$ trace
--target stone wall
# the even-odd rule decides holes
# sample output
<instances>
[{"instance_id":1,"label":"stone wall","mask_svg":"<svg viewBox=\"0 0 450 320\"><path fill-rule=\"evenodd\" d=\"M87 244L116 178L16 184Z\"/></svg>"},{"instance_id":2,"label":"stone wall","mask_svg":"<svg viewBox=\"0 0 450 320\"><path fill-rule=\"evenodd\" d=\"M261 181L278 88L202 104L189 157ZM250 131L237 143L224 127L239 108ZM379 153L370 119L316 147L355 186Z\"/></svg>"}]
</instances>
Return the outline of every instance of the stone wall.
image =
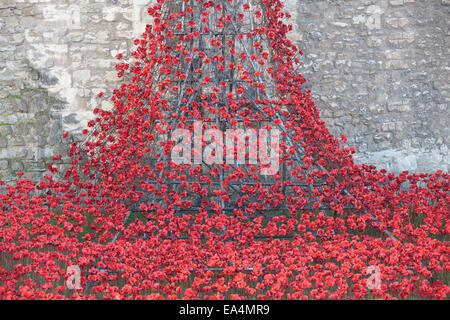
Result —
<instances>
[{"instance_id":1,"label":"stone wall","mask_svg":"<svg viewBox=\"0 0 450 320\"><path fill-rule=\"evenodd\" d=\"M114 66L117 62L116 56L120 52L125 54L131 51L134 39L140 35L150 21L146 9L153 3L149 0L1 0L0 5L0 180L15 181L17 171L25 171L25 176L36 180L44 174L53 155L67 155L68 145L74 140L81 140L81 130L93 116L92 111L97 105L106 108L111 107L107 99L98 100L97 95L100 91L110 92L119 85ZM63 131L70 131L74 137L63 141L62 136Z\"/></svg>"},{"instance_id":2,"label":"stone wall","mask_svg":"<svg viewBox=\"0 0 450 320\"><path fill-rule=\"evenodd\" d=\"M358 162L373 164L397 172L405 170L425 172L448 170L450 161L449 149L450 143L449 125L450 79L450 31L450 0L301 0L288 2L288 7L293 16L294 31L291 36L305 53L302 65L299 70L305 77L324 120L335 135L343 133L349 138L348 143L357 147L356 158Z\"/></svg>"},{"instance_id":3,"label":"stone wall","mask_svg":"<svg viewBox=\"0 0 450 320\"><path fill-rule=\"evenodd\" d=\"M448 153L449 141L448 119L449 87L449 0L288 0L287 4L294 30L290 36L305 53L299 71L303 73L325 120L333 133L348 135L349 144L357 146L357 160L377 165L397 172L401 170L422 171L447 170L450 161ZM61 140L62 131L71 131L78 140L80 131L92 117L92 109L100 105L105 108L110 107L106 99L100 101L96 97L99 91L110 92L119 84L114 67L117 52L127 53L133 48L133 41L150 21L145 9L151 4L150 0L0 0L0 180L13 181L17 171L25 171L27 176L36 180L42 175L51 156L66 153L68 143Z\"/></svg>"}]
</instances>

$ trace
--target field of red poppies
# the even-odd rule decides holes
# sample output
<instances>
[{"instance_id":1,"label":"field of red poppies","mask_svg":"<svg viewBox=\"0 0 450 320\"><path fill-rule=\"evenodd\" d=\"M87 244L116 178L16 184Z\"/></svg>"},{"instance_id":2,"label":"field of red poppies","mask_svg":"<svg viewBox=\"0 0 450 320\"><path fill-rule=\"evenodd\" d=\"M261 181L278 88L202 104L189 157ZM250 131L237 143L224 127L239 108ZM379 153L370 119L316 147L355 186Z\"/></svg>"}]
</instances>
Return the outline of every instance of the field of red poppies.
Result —
<instances>
[{"instance_id":1,"label":"field of red poppies","mask_svg":"<svg viewBox=\"0 0 450 320\"><path fill-rule=\"evenodd\" d=\"M446 172L415 174L404 172L398 175L353 162L354 147L347 147L344 135L336 139L327 129L308 91L301 88L306 80L295 71L303 53L285 37L290 28L282 19L290 14L283 11L283 2L279 0L231 1L161 0L147 11L155 20L135 42L136 48L130 57L118 56L117 72L123 83L111 95L100 93L98 99L109 99L115 105L113 110L94 109L94 118L83 132L87 139L82 143L73 143L69 155L55 156L44 179L36 184L19 173L16 185L7 187L1 180L0 205L0 299L449 299L450 175ZM176 142L171 135L177 129L195 131L194 121L201 122L204 129L247 128L279 129L281 133L277 171L271 176L261 174L268 164L246 162L242 164L191 162L178 163L169 158ZM61 169L62 161L71 163L69 168Z\"/></svg>"}]
</instances>

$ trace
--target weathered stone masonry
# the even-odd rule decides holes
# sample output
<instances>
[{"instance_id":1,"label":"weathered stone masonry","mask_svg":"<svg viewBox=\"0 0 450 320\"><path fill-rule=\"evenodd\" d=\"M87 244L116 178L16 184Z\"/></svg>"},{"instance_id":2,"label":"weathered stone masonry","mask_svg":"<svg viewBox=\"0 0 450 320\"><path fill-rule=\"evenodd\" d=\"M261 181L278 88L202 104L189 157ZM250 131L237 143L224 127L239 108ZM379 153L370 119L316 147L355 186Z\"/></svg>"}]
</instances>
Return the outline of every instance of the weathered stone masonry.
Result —
<instances>
[{"instance_id":1,"label":"weathered stone masonry","mask_svg":"<svg viewBox=\"0 0 450 320\"><path fill-rule=\"evenodd\" d=\"M321 115L335 135L343 133L349 138L349 143L357 147L356 159L360 162L369 163L398 172L404 170L427 172L438 170L448 170L450 159L449 151L450 139L449 131L450 71L449 22L450 0L328 0L302 0L290 2L290 12L295 13L295 33L291 36L305 52L303 66L300 70L305 76L312 90L316 104L320 107Z\"/></svg>"},{"instance_id":2,"label":"weathered stone masonry","mask_svg":"<svg viewBox=\"0 0 450 320\"><path fill-rule=\"evenodd\" d=\"M448 128L450 95L449 38L450 0L288 0L287 4L294 30L290 36L305 53L299 72L303 72L324 120L335 135L343 133L349 137L348 144L357 146L357 161L378 165L397 172L402 170L423 171L448 170L450 137ZM27 176L35 180L42 176L52 155L66 154L67 143L61 140L62 131L71 131L78 139L80 130L92 116L92 109L99 105L110 107L105 99L100 101L96 96L99 91L110 92L119 84L114 67L117 52L129 53L133 46L132 42L144 29L146 23L150 22L145 10L153 1L146 0L0 0L0 180L13 181L17 171L25 171Z\"/></svg>"}]
</instances>

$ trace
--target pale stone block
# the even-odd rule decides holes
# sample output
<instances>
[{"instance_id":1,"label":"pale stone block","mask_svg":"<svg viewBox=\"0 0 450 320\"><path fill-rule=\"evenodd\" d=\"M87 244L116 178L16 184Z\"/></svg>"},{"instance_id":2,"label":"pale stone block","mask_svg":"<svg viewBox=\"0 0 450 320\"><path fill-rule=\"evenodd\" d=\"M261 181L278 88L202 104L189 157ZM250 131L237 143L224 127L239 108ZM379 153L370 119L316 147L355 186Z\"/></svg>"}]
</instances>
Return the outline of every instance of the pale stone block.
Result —
<instances>
[{"instance_id":1,"label":"pale stone block","mask_svg":"<svg viewBox=\"0 0 450 320\"><path fill-rule=\"evenodd\" d=\"M84 83L90 80L91 76L91 71L89 70L76 70L78 71L74 71L72 75L72 80L74 84L79 83Z\"/></svg>"}]
</instances>

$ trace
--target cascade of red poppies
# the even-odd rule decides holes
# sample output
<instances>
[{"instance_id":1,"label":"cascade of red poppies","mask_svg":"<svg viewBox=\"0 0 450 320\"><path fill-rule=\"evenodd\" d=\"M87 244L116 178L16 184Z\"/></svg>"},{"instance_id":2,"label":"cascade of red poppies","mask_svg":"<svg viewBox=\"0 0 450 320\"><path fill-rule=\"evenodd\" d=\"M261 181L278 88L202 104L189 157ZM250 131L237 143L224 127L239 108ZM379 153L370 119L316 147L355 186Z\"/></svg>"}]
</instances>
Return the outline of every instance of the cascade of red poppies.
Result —
<instances>
[{"instance_id":1,"label":"cascade of red poppies","mask_svg":"<svg viewBox=\"0 0 450 320\"><path fill-rule=\"evenodd\" d=\"M301 63L301 53L285 36L291 28L282 21L289 13L283 12L283 1L234 1L161 0L147 11L155 20L135 43L134 62L125 62L121 54L116 69L124 81L112 94L113 111L94 109L95 117L84 132L90 136L82 145L73 144L69 154L73 164L59 180L50 174L37 184L25 179L19 180L15 187L6 186L0 201L0 297L34 299L70 298L75 299L221 299L226 298L291 299L322 298L404 298L416 296L444 299L448 296L449 245L449 174L441 171L431 174L411 174L404 172L397 176L371 166L354 164L352 157L353 148L341 147L339 140L329 133L307 91L302 90L303 77L293 72L295 64ZM280 144L274 147L278 155L275 172L266 175L267 162L251 162L252 148L244 148L245 162L211 162L219 150L205 155L202 150L214 142L219 146L225 143L216 136L207 134L196 143L202 148L184 155L186 162L178 163L171 158L177 142L173 137L174 132L223 132L231 130L280 130ZM66 272L69 265L80 269L80 287L71 291L63 283L74 276ZM379 270L380 286L370 287L368 269ZM226 150L224 155L236 161L240 150ZM57 169L48 166L53 175Z\"/></svg>"}]
</instances>

